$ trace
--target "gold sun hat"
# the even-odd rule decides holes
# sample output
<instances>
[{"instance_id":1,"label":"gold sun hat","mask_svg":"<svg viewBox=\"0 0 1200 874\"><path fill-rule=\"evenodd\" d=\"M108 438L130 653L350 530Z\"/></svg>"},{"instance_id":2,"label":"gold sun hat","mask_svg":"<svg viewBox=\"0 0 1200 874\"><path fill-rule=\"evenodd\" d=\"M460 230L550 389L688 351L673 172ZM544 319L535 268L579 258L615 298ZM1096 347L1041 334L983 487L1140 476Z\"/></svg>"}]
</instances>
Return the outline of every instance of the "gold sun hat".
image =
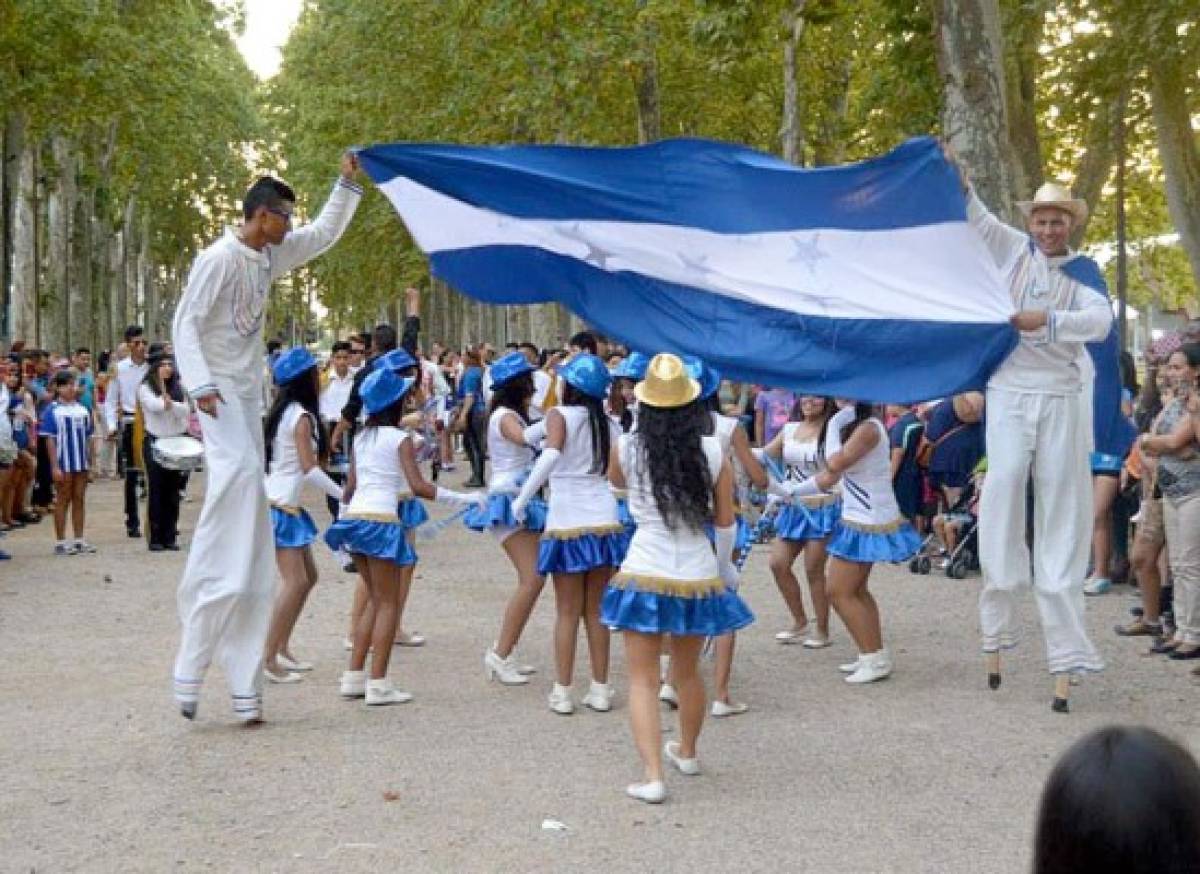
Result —
<instances>
[{"instance_id":1,"label":"gold sun hat","mask_svg":"<svg viewBox=\"0 0 1200 874\"><path fill-rule=\"evenodd\" d=\"M662 353L657 355L651 360L643 380L634 387L634 393L639 402L655 407L664 408L677 408L692 402L699 396L701 389L700 384L688 375L686 367L681 359L673 354Z\"/></svg>"},{"instance_id":2,"label":"gold sun hat","mask_svg":"<svg viewBox=\"0 0 1200 874\"><path fill-rule=\"evenodd\" d=\"M1047 182L1038 189L1032 201L1018 201L1017 205L1027 219L1039 208L1055 208L1066 212L1071 215L1077 226L1086 220L1089 210L1085 200L1073 197L1071 191L1065 187L1052 182Z\"/></svg>"}]
</instances>

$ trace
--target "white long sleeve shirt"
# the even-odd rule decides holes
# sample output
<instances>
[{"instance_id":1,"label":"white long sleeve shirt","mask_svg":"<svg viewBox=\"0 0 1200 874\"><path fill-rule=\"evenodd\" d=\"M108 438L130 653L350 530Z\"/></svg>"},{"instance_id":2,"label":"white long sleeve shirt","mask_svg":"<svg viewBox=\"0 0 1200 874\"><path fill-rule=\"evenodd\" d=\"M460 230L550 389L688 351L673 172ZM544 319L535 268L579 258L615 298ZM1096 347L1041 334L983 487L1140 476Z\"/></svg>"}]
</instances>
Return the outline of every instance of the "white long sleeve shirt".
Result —
<instances>
[{"instance_id":1,"label":"white long sleeve shirt","mask_svg":"<svg viewBox=\"0 0 1200 874\"><path fill-rule=\"evenodd\" d=\"M243 398L252 400L263 397L263 373L261 331L271 282L327 250L339 239L351 220L361 197L362 188L341 178L314 222L289 233L279 245L266 245L260 252L243 244L232 229L197 256L175 315L173 327L174 350L183 384L193 398L213 393L219 380Z\"/></svg>"},{"instance_id":2,"label":"white long sleeve shirt","mask_svg":"<svg viewBox=\"0 0 1200 874\"><path fill-rule=\"evenodd\" d=\"M144 382L138 389L137 398L142 408L145 431L156 437L165 437L187 434L190 411L187 402L172 401L169 408L165 398L154 393Z\"/></svg>"},{"instance_id":3,"label":"white long sleeve shirt","mask_svg":"<svg viewBox=\"0 0 1200 874\"><path fill-rule=\"evenodd\" d=\"M354 370L348 370L346 377L339 377L335 371L331 370L328 375L328 380L319 397L319 410L322 420L326 422L337 422L350 396L354 380Z\"/></svg>"},{"instance_id":4,"label":"white long sleeve shirt","mask_svg":"<svg viewBox=\"0 0 1200 874\"><path fill-rule=\"evenodd\" d=\"M122 422L133 419L137 403L138 390L149 368L149 364L145 360L140 364L135 364L131 358L126 358L117 363L115 378L110 382L105 400L104 414L109 433L119 433Z\"/></svg>"},{"instance_id":5,"label":"white long sleeve shirt","mask_svg":"<svg viewBox=\"0 0 1200 874\"><path fill-rule=\"evenodd\" d=\"M1018 311L1041 310L1047 312L1047 325L1035 331L1021 332L1019 344L991 377L988 387L1029 393L1067 395L1079 394L1090 373L1085 374L1080 360L1086 358L1084 344L1105 339L1110 331L1113 316L1108 299L1103 295L1069 277L1062 268L1079 254L1072 252L1064 256L1054 257L1043 255L1029 235L1007 225L991 214L972 190L967 201L968 220L979 233L1008 282L1014 305Z\"/></svg>"}]
</instances>

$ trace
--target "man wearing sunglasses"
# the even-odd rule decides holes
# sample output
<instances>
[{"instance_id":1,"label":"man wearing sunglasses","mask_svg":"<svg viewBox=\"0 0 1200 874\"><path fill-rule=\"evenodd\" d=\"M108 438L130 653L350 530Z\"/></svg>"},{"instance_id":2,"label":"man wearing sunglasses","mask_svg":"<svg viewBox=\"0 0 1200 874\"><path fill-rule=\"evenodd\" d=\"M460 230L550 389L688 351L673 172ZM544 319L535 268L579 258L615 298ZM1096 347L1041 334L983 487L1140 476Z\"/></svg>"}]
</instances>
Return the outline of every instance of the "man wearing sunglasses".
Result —
<instances>
[{"instance_id":1,"label":"man wearing sunglasses","mask_svg":"<svg viewBox=\"0 0 1200 874\"><path fill-rule=\"evenodd\" d=\"M349 152L342 156L340 177L319 216L309 225L292 230L295 195L286 184L269 176L257 180L243 198L243 225L231 229L196 258L175 315L172 333L178 367L184 385L199 409L206 454L207 483L204 504L177 594L183 631L174 671L176 699L185 718L194 718L202 681L214 657L220 660L232 695L234 714L247 725L261 721L262 658L271 609L274 578L273 536L264 488L262 333L268 292L273 281L331 248L349 224L363 192L353 179L359 170L357 159Z\"/></svg>"}]
</instances>

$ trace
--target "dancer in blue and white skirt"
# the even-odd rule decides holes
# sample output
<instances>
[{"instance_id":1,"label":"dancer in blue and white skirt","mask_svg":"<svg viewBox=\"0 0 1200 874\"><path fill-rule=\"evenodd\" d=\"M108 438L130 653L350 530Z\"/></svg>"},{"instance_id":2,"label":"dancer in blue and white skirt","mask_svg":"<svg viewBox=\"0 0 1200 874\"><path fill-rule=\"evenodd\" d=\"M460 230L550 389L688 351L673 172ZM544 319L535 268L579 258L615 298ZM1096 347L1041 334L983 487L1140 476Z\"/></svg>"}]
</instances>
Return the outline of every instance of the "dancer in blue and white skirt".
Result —
<instances>
[{"instance_id":1,"label":"dancer in blue and white skirt","mask_svg":"<svg viewBox=\"0 0 1200 874\"><path fill-rule=\"evenodd\" d=\"M514 650L544 585L544 578L537 569L540 532L545 526L546 506L540 498L532 497L526 507L524 523L518 523L513 514L512 505L533 465L535 452L525 444L524 434L530 401L535 390L532 374L536 368L519 352L512 352L497 360L490 368L492 393L487 429L487 443L491 464L487 504L469 511L463 523L474 531L490 531L501 545L517 573L517 587L507 605L497 640L484 654L485 675L506 685L523 685L527 683L529 669L515 661Z\"/></svg>"},{"instance_id":2,"label":"dancer in blue and white skirt","mask_svg":"<svg viewBox=\"0 0 1200 874\"><path fill-rule=\"evenodd\" d=\"M415 380L402 378L386 368L379 368L363 381L360 392L368 417L364 428L355 436L352 461L344 494L349 504L325 535L326 543L335 550L343 549L352 556L368 592L368 602L355 630L349 668L341 677L340 692L344 698L365 698L368 705L384 705L408 702L412 696L395 688L386 675L399 617L400 588L410 582L416 556L397 512L399 501L414 494L458 506L482 503L486 498L481 494L464 494L430 485L419 472L410 433L399 425L406 410L405 400ZM365 668L368 651L372 656L369 680Z\"/></svg>"},{"instance_id":3,"label":"dancer in blue and white skirt","mask_svg":"<svg viewBox=\"0 0 1200 874\"><path fill-rule=\"evenodd\" d=\"M644 353L632 352L612 370L613 381L610 396L617 395L621 396L621 414L614 419L620 427L623 433L630 433L636 425L637 403L633 388L644 378L650 359ZM627 535L631 538L637 527L628 509L627 495L623 490L614 489L613 493L617 501L618 518L624 527ZM616 406L610 401L610 408Z\"/></svg>"},{"instance_id":4,"label":"dancer in blue and white skirt","mask_svg":"<svg viewBox=\"0 0 1200 874\"><path fill-rule=\"evenodd\" d=\"M735 529L733 522L733 473L717 438L708 434L712 420L698 400L700 385L688 376L681 359L669 354L654 357L645 380L636 388L640 404L638 430L620 438L617 454L609 474L615 485L628 487L631 509L638 526L620 570L605 590L602 609L603 623L623 632L630 678L630 713L634 737L644 769L644 781L628 786L627 795L644 802L660 803L666 796L661 755L665 755L683 775L700 774L696 745L704 717L706 693L697 666L704 638L725 635L752 622L754 617L736 592L737 572L732 560ZM672 663L680 710L680 739L661 748L661 729L658 703L659 655L664 633L672 636ZM715 524L716 551L704 531L709 523Z\"/></svg>"},{"instance_id":5,"label":"dancer in blue and white skirt","mask_svg":"<svg viewBox=\"0 0 1200 874\"><path fill-rule=\"evenodd\" d=\"M735 562L751 549L752 533L737 501L738 479L743 477L758 490L770 489L769 477L752 452L747 433L737 418L723 415L719 410L720 373L699 358L685 357L684 362L688 375L700 384L700 402L710 416L712 433L720 445L723 458L731 464L734 475L734 517L736 529L733 552ZM714 687L711 714L715 717L726 717L746 713L748 705L733 700L729 689L737 634L731 632L715 638L713 643ZM674 708L679 705L671 671L659 691L659 699ZM715 529L710 524L706 530L715 547Z\"/></svg>"},{"instance_id":6,"label":"dancer in blue and white skirt","mask_svg":"<svg viewBox=\"0 0 1200 874\"><path fill-rule=\"evenodd\" d=\"M868 580L873 563L906 561L920 549L920 538L900 512L892 487L888 435L871 404L857 403L839 411L830 421L830 453L825 470L801 484L797 497L827 493L840 479L843 488L842 513L826 548L829 555L828 588L833 605L861 653L854 662L840 666L850 684L865 684L888 677L893 669L891 654L884 648L878 606L868 589Z\"/></svg>"},{"instance_id":7,"label":"dancer in blue and white skirt","mask_svg":"<svg viewBox=\"0 0 1200 874\"><path fill-rule=\"evenodd\" d=\"M317 362L305 348L297 347L285 351L271 368L277 394L264 422L267 472L265 485L273 528L276 562L283 583L277 590L264 652L264 677L275 683L298 683L313 666L294 657L289 640L307 599L319 578L310 547L319 532L308 512L299 504L303 484L308 483L340 502L343 490L323 471L320 461L328 455L327 437L319 424L319 379Z\"/></svg>"},{"instance_id":8,"label":"dancer in blue and white skirt","mask_svg":"<svg viewBox=\"0 0 1200 874\"><path fill-rule=\"evenodd\" d=\"M556 605L555 642L556 682L548 698L551 711L565 716L575 712L571 692L579 621L584 619L593 678L583 704L600 712L610 711L613 692L608 682L609 630L600 620L600 602L607 582L623 558L628 543L607 478L611 449L619 433L602 406L612 378L600 357L583 352L558 369L564 386L560 405L546 412L544 448L513 506L514 517L523 521L533 497L548 480L551 488L546 524L539 550L538 572L553 575Z\"/></svg>"},{"instance_id":9,"label":"dancer in blue and white skirt","mask_svg":"<svg viewBox=\"0 0 1200 874\"><path fill-rule=\"evenodd\" d=\"M814 649L828 646L830 605L826 590L826 543L839 517L840 502L836 493L787 501L780 508L775 520L775 528L778 538L772 546L769 565L779 591L793 618L793 627L775 634L775 640L782 644L802 643L805 647ZM802 483L820 473L825 468L827 428L836 408L833 399L805 394L799 401L801 420L787 423L764 449L765 454L784 463L789 482ZM817 628L810 628L799 583L793 569L796 559L802 555Z\"/></svg>"}]
</instances>

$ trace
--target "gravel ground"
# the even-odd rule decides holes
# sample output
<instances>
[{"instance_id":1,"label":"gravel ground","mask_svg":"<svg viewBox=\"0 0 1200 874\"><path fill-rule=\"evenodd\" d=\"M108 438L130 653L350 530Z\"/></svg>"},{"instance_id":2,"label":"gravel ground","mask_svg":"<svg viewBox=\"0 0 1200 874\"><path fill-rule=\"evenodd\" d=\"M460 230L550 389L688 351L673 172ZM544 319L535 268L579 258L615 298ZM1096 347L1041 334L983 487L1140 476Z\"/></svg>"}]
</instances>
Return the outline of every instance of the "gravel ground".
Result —
<instances>
[{"instance_id":1,"label":"gravel ground","mask_svg":"<svg viewBox=\"0 0 1200 874\"><path fill-rule=\"evenodd\" d=\"M654 808L625 799L622 788L640 773L626 723L622 646L614 641L615 711L559 717L547 711L552 601L548 588L526 633L522 654L543 669L528 687L509 689L484 683L480 662L511 588L511 571L495 543L455 528L419 546L422 556L406 624L429 635L428 647L396 650L391 675L417 698L409 705L373 710L338 699L335 681L345 664L341 644L353 580L318 548L322 578L298 627L295 650L318 666L302 685L267 688L265 726L251 731L234 724L219 671L211 674L195 724L178 717L168 682L178 631L173 598L183 554L151 554L123 534L118 483L100 483L89 494L95 556L54 558L49 521L5 540L14 557L0 571L0 871L366 871L393 864L420 871L638 870L789 870L869 872L1010 872L1026 870L1039 790L1057 755L1082 733L1113 721L1151 724L1200 751L1196 684L1186 666L1141 655L1146 642L1117 639L1110 630L1131 604L1124 592L1089 601L1089 624L1110 668L1073 691L1071 716L1053 715L1031 597L1021 613L1027 643L1009 659L1003 690L988 692L977 647L976 602L979 581L910 576L905 569L878 568L873 581L898 669L890 681L863 688L846 687L835 668L853 649L835 620L835 647L816 652L774 644L770 636L787 622L760 550L750 558L742 590L760 619L739 638L735 693L753 707L744 717L707 721L700 745L706 774L693 780L671 775L669 803ZM182 520L186 537L200 508L198 482ZM588 675L582 644L576 696ZM543 830L545 818L563 822L566 831Z\"/></svg>"}]
</instances>

